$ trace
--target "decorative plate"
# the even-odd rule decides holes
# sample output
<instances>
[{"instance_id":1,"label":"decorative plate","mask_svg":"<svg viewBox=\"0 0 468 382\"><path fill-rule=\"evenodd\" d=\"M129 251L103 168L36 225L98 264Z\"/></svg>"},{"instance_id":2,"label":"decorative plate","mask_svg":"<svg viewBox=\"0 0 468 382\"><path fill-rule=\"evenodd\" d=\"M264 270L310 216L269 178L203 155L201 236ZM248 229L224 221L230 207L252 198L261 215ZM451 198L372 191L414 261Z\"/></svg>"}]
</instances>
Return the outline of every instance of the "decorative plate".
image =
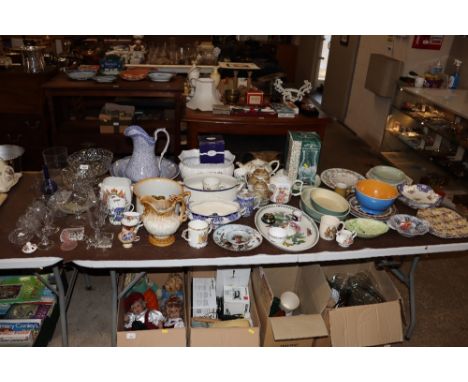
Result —
<instances>
[{"instance_id":1,"label":"decorative plate","mask_svg":"<svg viewBox=\"0 0 468 382\"><path fill-rule=\"evenodd\" d=\"M397 188L400 193L399 200L410 207L416 209L432 208L440 205L442 201L442 196L434 192L430 186L422 184L406 185L397 185Z\"/></svg>"},{"instance_id":2,"label":"decorative plate","mask_svg":"<svg viewBox=\"0 0 468 382\"><path fill-rule=\"evenodd\" d=\"M464 238L468 237L468 221L456 212L450 209L442 207L443 208L431 208L418 210L417 215L418 218L428 221L430 225L430 230L429 232L435 236L442 238Z\"/></svg>"},{"instance_id":3,"label":"decorative plate","mask_svg":"<svg viewBox=\"0 0 468 382\"><path fill-rule=\"evenodd\" d=\"M165 178L172 179L176 178L179 174L179 167L172 161L168 159L163 158L161 162L161 173L159 177ZM127 156L114 162L110 169L110 175L120 177L125 177L125 170L131 157ZM158 166L159 156L157 156L155 162L155 166Z\"/></svg>"},{"instance_id":4,"label":"decorative plate","mask_svg":"<svg viewBox=\"0 0 468 382\"><path fill-rule=\"evenodd\" d=\"M346 184L350 188L354 188L355 184L360 180L366 178L358 173L351 170L340 168L331 168L322 172L320 176L322 182L330 188L335 189L337 183L342 183Z\"/></svg>"},{"instance_id":5,"label":"decorative plate","mask_svg":"<svg viewBox=\"0 0 468 382\"><path fill-rule=\"evenodd\" d=\"M374 220L384 221L388 220L390 217L397 213L397 209L394 204L385 211L384 213L375 215L366 213L361 207L355 195L353 195L348 199L350 206L350 212L353 216L363 218L376 219Z\"/></svg>"},{"instance_id":6,"label":"decorative plate","mask_svg":"<svg viewBox=\"0 0 468 382\"><path fill-rule=\"evenodd\" d=\"M257 248L262 243L263 239L259 232L251 227L245 225L235 224L227 224L229 225L224 225L216 229L213 234L213 241L219 246L224 249L236 252L245 252Z\"/></svg>"},{"instance_id":7,"label":"decorative plate","mask_svg":"<svg viewBox=\"0 0 468 382\"><path fill-rule=\"evenodd\" d=\"M270 204L259 209L255 216L255 224L260 233L273 245L285 251L297 252L306 250L315 246L319 239L319 234L317 226L310 216L305 214L300 210L292 206L280 204ZM271 241L268 236L268 229L271 227L281 227L288 230L288 235L282 243L275 243ZM265 223L262 218L265 214L274 215L274 220L269 224ZM297 217L298 215L302 217L298 221Z\"/></svg>"},{"instance_id":8,"label":"decorative plate","mask_svg":"<svg viewBox=\"0 0 468 382\"><path fill-rule=\"evenodd\" d=\"M398 232L403 236L407 237L411 237L423 235L429 232L430 228L430 224L426 221L418 218L414 216L405 214L396 214L387 221L387 225Z\"/></svg>"},{"instance_id":9,"label":"decorative plate","mask_svg":"<svg viewBox=\"0 0 468 382\"><path fill-rule=\"evenodd\" d=\"M356 233L358 238L370 239L375 238L382 235L386 233L389 229L388 225L383 222L374 219L360 218L353 218L355 219L350 219L345 222L345 228L351 231Z\"/></svg>"}]
</instances>

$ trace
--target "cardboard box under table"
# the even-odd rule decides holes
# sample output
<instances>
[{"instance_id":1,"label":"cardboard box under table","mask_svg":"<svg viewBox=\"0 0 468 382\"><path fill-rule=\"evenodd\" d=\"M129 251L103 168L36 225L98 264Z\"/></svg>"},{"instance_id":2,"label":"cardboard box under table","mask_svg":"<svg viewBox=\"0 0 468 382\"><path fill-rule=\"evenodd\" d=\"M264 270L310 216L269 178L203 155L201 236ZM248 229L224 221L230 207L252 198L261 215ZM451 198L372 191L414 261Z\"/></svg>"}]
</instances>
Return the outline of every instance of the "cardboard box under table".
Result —
<instances>
[{"instance_id":1,"label":"cardboard box under table","mask_svg":"<svg viewBox=\"0 0 468 382\"><path fill-rule=\"evenodd\" d=\"M335 273L354 274L363 271L367 271L375 283L376 289L384 296L385 302L374 304L336 308L328 311L331 345L336 346L375 346L399 342L403 341L402 304L402 297L386 271L378 271L372 262L339 265L326 266L320 267L326 277L331 278Z\"/></svg>"},{"instance_id":2,"label":"cardboard box under table","mask_svg":"<svg viewBox=\"0 0 468 382\"><path fill-rule=\"evenodd\" d=\"M124 299L120 299L118 313L117 336L117 346L122 347L182 347L187 346L187 328L189 315L187 313L187 294L184 287L184 328L151 329L145 330L126 330L124 327L124 317L125 313ZM149 280L155 283L161 288L168 278L169 273L148 273ZM183 273L180 274L184 280L184 286L187 284Z\"/></svg>"},{"instance_id":3,"label":"cardboard box under table","mask_svg":"<svg viewBox=\"0 0 468 382\"><path fill-rule=\"evenodd\" d=\"M253 326L249 327L212 327L210 328L196 327L187 324L189 341L190 346L201 347L256 347L260 345L259 333L260 331L258 314L253 296L251 283L249 286L250 292L250 300L251 308L250 313ZM204 277L209 278L216 278L216 271L212 270L198 270L196 271L188 272L187 289L188 314L190 318L187 322L191 321L192 303L191 288L193 277L200 278ZM222 321L226 326L230 325L230 321Z\"/></svg>"},{"instance_id":4,"label":"cardboard box under table","mask_svg":"<svg viewBox=\"0 0 468 382\"><path fill-rule=\"evenodd\" d=\"M324 321L321 315L330 299L330 291L319 265L308 265L300 266L294 265L292 266L270 267L257 267L252 272L252 282L261 324L261 340L262 346L312 346L315 338L327 336L328 332ZM300 306L292 316L274 317L269 317L271 305L274 297L278 297L285 291L291 291L297 294L300 300Z\"/></svg>"}]
</instances>

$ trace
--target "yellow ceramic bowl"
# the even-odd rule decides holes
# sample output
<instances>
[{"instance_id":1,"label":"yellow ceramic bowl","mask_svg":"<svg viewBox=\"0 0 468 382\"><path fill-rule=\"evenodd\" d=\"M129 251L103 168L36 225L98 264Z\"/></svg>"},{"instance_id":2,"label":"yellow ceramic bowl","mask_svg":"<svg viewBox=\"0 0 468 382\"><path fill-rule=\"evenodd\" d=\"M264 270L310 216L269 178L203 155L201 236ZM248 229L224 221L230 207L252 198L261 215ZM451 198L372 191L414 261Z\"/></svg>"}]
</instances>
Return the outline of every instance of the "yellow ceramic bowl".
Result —
<instances>
[{"instance_id":1,"label":"yellow ceramic bowl","mask_svg":"<svg viewBox=\"0 0 468 382\"><path fill-rule=\"evenodd\" d=\"M313 207L318 211L323 214L338 216L346 213L349 209L349 204L347 200L337 193L333 191L322 188L315 188L310 191L310 199Z\"/></svg>"},{"instance_id":2,"label":"yellow ceramic bowl","mask_svg":"<svg viewBox=\"0 0 468 382\"><path fill-rule=\"evenodd\" d=\"M387 183L378 180L372 179L365 179L357 182L356 186L356 190L365 195L369 197L379 199L386 200L390 199L394 199L399 195L397 188Z\"/></svg>"}]
</instances>

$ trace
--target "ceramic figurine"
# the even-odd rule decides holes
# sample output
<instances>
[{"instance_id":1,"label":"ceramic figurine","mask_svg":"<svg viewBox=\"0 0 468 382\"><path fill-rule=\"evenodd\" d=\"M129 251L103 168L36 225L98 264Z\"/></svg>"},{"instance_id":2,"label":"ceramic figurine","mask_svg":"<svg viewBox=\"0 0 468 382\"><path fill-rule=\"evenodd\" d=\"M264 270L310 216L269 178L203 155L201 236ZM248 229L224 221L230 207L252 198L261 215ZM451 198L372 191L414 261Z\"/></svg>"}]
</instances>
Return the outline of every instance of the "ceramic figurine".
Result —
<instances>
[{"instance_id":1,"label":"ceramic figurine","mask_svg":"<svg viewBox=\"0 0 468 382\"><path fill-rule=\"evenodd\" d=\"M145 178L158 177L160 174L162 158L167 150L170 142L170 136L165 128L159 128L154 133L154 137L149 136L147 132L142 127L135 125L133 125L126 128L124 132L125 136L130 137L133 143L133 152L124 173L126 177L135 182ZM166 144L159 158L158 162L155 155L155 147L157 140L157 136L160 131L165 134L167 138Z\"/></svg>"},{"instance_id":2,"label":"ceramic figurine","mask_svg":"<svg viewBox=\"0 0 468 382\"><path fill-rule=\"evenodd\" d=\"M125 308L127 312L124 319L124 325L125 329L130 330L161 329L163 326L164 317L162 313L156 310L147 310L143 294L136 292L132 292L125 300Z\"/></svg>"}]
</instances>

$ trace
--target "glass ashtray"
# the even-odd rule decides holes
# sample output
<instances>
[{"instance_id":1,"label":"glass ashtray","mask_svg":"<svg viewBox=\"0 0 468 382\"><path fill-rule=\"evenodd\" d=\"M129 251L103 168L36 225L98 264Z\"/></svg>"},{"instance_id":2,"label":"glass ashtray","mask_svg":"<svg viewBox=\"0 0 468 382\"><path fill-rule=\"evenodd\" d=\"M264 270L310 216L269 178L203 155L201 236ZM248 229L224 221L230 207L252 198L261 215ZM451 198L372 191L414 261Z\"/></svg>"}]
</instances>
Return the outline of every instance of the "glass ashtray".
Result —
<instances>
[{"instance_id":1,"label":"glass ashtray","mask_svg":"<svg viewBox=\"0 0 468 382\"><path fill-rule=\"evenodd\" d=\"M34 234L22 228L17 228L10 232L10 233L8 237L10 243L20 246L22 246L32 239L34 235Z\"/></svg>"}]
</instances>

